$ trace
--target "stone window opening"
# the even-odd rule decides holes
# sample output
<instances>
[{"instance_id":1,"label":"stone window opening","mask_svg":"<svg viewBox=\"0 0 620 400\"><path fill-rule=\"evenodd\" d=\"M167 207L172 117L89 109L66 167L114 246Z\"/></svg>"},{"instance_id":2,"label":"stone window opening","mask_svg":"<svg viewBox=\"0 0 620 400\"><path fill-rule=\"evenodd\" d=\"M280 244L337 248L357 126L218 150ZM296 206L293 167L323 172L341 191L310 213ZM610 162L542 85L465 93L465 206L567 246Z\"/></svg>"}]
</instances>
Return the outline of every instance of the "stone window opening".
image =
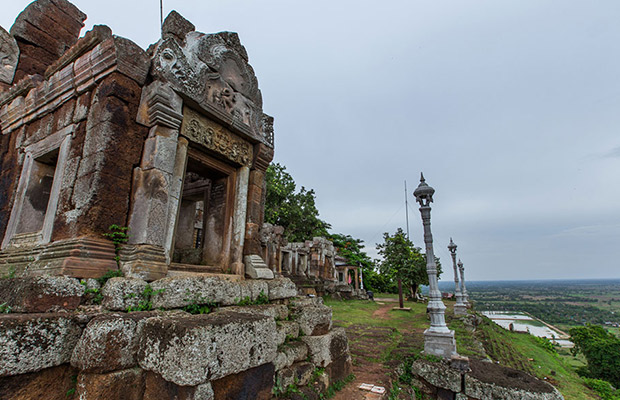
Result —
<instances>
[{"instance_id":1,"label":"stone window opening","mask_svg":"<svg viewBox=\"0 0 620 400\"><path fill-rule=\"evenodd\" d=\"M50 242L56 213L63 174L70 146L71 136L75 126L71 125L25 148L25 155L13 205L2 245L2 249L9 247L22 247L34 246Z\"/></svg>"},{"instance_id":2,"label":"stone window opening","mask_svg":"<svg viewBox=\"0 0 620 400\"><path fill-rule=\"evenodd\" d=\"M227 244L230 240L230 222L233 203L235 173L233 168L198 151L189 151L186 172L184 178L176 230L174 238L174 249L172 257L173 267L186 268L193 265L195 270L209 272L225 272L228 266L229 250Z\"/></svg>"}]
</instances>

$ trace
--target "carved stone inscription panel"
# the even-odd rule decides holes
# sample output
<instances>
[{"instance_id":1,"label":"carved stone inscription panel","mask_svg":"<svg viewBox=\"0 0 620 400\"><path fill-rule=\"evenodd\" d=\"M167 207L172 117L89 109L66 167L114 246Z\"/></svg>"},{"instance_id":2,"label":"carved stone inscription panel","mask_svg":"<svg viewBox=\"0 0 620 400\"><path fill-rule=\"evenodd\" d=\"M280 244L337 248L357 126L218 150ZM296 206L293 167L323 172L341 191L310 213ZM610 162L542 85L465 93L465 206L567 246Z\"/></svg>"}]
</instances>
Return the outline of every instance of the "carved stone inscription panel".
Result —
<instances>
[{"instance_id":1,"label":"carved stone inscription panel","mask_svg":"<svg viewBox=\"0 0 620 400\"><path fill-rule=\"evenodd\" d=\"M250 143L242 139L221 125L206 118L190 108L184 106L183 115L183 121L181 129L181 134L193 142L203 146L217 153L238 164L246 166L250 166L253 155L253 148Z\"/></svg>"}]
</instances>

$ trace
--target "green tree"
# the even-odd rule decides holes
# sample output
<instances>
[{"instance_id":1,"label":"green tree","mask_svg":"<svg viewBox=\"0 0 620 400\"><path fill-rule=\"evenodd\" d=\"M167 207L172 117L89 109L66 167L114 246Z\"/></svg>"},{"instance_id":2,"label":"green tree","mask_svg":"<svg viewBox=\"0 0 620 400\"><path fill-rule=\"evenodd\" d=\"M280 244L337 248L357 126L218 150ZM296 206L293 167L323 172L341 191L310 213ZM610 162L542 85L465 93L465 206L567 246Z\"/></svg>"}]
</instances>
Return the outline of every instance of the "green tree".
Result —
<instances>
[{"instance_id":1,"label":"green tree","mask_svg":"<svg viewBox=\"0 0 620 400\"><path fill-rule=\"evenodd\" d=\"M426 258L419 247L415 247L413 243L409 240L401 228L398 228L394 235L389 235L387 232L383 234L384 242L377 245L377 249L382 258L379 268L382 274L389 278L392 286L391 291L395 292L398 279L401 279L404 289L409 291L409 297L414 298L420 285L428 285L428 278L426 270Z\"/></svg>"},{"instance_id":2,"label":"green tree","mask_svg":"<svg viewBox=\"0 0 620 400\"><path fill-rule=\"evenodd\" d=\"M571 339L575 346L572 350L573 354L582 353L587 360L587 366L581 367L578 371L581 375L591 378L601 379L609 382L616 387L620 387L620 339L600 326L588 324L586 326L573 328L569 331Z\"/></svg>"},{"instance_id":3,"label":"green tree","mask_svg":"<svg viewBox=\"0 0 620 400\"><path fill-rule=\"evenodd\" d=\"M302 186L298 192L295 182L284 166L276 163L270 165L266 172L266 188L265 221L272 224L283 226L285 230L285 235L288 240L295 242L307 240L317 236L328 236L327 230L332 226L319 218L319 212L316 206L314 190L307 190Z\"/></svg>"},{"instance_id":4,"label":"green tree","mask_svg":"<svg viewBox=\"0 0 620 400\"><path fill-rule=\"evenodd\" d=\"M386 292L389 290L390 282L385 280L383 276L376 271L376 264L367 254L364 250L364 245L362 240L356 239L349 235L339 234L330 234L328 238L331 240L339 255L345 258L352 265L361 266L363 281L364 285L364 289L376 292Z\"/></svg>"}]
</instances>

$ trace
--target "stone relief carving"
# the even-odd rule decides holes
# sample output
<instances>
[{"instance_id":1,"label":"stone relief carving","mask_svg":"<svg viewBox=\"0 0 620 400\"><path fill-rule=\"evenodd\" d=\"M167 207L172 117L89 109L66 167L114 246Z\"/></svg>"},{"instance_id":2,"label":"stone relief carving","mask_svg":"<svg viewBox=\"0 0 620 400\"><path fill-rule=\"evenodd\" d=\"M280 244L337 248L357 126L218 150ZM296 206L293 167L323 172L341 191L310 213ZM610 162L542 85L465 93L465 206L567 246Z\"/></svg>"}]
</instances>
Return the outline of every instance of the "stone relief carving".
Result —
<instances>
[{"instance_id":1,"label":"stone relief carving","mask_svg":"<svg viewBox=\"0 0 620 400\"><path fill-rule=\"evenodd\" d=\"M159 42L154 51L152 73L156 79L169 83L177 93L187 96L201 107L207 114L211 113L220 122L231 125L231 129L243 135L248 135L255 140L273 147L273 141L266 140L274 135L272 131L265 133L264 129L272 129L272 125L263 123L262 98L254 71L247 61L247 54L236 33L225 32L214 34L205 34L197 32L188 32L181 43L176 37L171 37Z\"/></svg>"},{"instance_id":2,"label":"stone relief carving","mask_svg":"<svg viewBox=\"0 0 620 400\"><path fill-rule=\"evenodd\" d=\"M251 162L253 154L253 149L252 145L220 125L206 118L189 108L184 108L184 114L183 123L181 129L181 134L189 139L193 142L199 144L224 156L234 162L242 165L249 166Z\"/></svg>"},{"instance_id":3,"label":"stone relief carving","mask_svg":"<svg viewBox=\"0 0 620 400\"><path fill-rule=\"evenodd\" d=\"M19 48L14 38L4 28L0 27L0 82L8 84L12 84L17 65L19 58Z\"/></svg>"}]
</instances>

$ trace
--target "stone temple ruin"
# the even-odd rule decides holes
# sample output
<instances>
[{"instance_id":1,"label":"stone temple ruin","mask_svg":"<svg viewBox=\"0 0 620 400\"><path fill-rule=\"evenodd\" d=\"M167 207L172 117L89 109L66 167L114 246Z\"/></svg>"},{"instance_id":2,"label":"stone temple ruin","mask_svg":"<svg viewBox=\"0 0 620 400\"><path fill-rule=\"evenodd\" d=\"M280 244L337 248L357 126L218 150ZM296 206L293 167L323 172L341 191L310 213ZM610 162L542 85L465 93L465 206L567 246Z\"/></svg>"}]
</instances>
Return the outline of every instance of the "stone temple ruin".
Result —
<instances>
[{"instance_id":1,"label":"stone temple ruin","mask_svg":"<svg viewBox=\"0 0 620 400\"><path fill-rule=\"evenodd\" d=\"M79 39L86 15L66 0L38 0L29 5L17 18L9 33L0 27L0 277L0 306L5 314L0 314L0 398L65 399L70 392L82 399L114 398L149 399L269 398L293 382L308 393L320 393L350 373L351 361L344 329L332 329L331 310L318 298L299 297L295 283L274 270L261 238L266 169L273 156L273 118L263 112L261 94L246 51L235 33L202 34L175 11L164 20L161 39L145 51L130 40L113 35L107 26L96 26ZM105 237L112 225L129 228L129 239L119 247ZM121 270L124 277L102 278L109 270Z\"/></svg>"}]
</instances>

